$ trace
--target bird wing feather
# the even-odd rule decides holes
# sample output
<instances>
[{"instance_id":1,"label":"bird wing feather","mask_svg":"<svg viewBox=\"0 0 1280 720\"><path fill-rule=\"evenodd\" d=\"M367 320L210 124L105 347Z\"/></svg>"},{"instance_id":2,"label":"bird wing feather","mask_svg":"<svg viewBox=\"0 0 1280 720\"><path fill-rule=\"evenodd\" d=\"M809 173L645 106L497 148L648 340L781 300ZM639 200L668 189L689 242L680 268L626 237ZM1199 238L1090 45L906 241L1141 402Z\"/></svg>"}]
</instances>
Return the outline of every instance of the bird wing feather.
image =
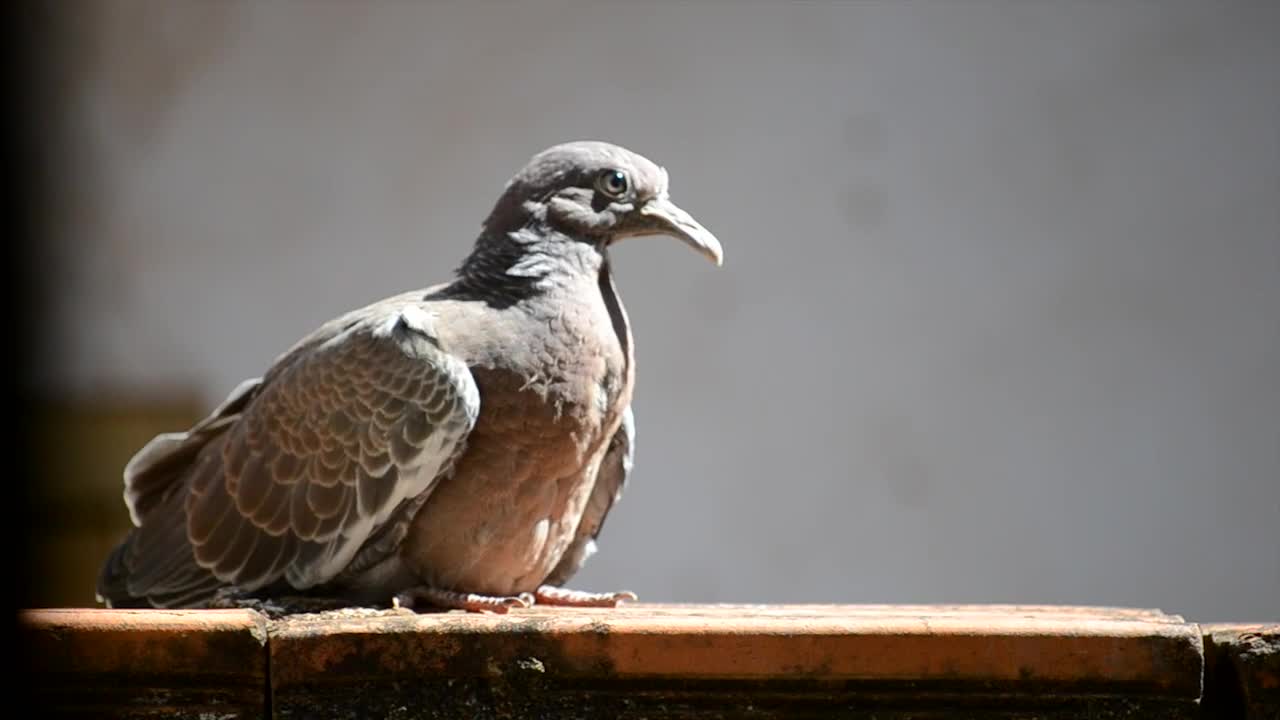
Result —
<instances>
[{"instance_id":1,"label":"bird wing feather","mask_svg":"<svg viewBox=\"0 0 1280 720\"><path fill-rule=\"evenodd\" d=\"M261 381L246 381L213 413L187 432L159 436L137 454L126 470L126 502L138 529L125 562L135 570L127 579L130 596L180 597L185 589L208 585L210 573L221 583L251 591L284 577L296 589L324 584L342 571L369 537L406 501L428 492L461 452L479 413L479 391L465 363L439 348L430 310L413 294L376 304L331 321L280 357ZM159 479L182 466L185 543L154 513L174 491Z\"/></svg>"}]
</instances>

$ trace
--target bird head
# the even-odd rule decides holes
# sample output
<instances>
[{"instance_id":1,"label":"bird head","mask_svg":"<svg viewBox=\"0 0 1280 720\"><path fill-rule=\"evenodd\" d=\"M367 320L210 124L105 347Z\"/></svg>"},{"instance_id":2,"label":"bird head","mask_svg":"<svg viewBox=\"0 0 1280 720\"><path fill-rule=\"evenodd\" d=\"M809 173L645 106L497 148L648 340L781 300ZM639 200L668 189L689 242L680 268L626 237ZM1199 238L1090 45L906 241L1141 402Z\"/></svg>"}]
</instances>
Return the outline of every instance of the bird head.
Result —
<instances>
[{"instance_id":1,"label":"bird head","mask_svg":"<svg viewBox=\"0 0 1280 720\"><path fill-rule=\"evenodd\" d=\"M576 141L553 146L537 154L509 182L485 224L489 230L512 231L526 226L530 219L535 219L574 239L591 243L602 249L624 238L651 235L667 235L679 239L719 266L723 263L723 251L717 238L670 198L668 172L645 157L613 144L595 141Z\"/></svg>"}]
</instances>

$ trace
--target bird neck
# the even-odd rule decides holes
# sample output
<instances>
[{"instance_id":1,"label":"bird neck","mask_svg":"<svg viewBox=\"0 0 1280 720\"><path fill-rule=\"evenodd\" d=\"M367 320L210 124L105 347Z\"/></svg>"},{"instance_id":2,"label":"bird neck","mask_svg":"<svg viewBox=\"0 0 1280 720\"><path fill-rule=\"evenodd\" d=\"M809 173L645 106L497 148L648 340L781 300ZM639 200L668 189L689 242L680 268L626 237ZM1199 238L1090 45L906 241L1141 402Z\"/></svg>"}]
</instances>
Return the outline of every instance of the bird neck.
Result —
<instances>
[{"instance_id":1,"label":"bird neck","mask_svg":"<svg viewBox=\"0 0 1280 720\"><path fill-rule=\"evenodd\" d=\"M505 306L530 298L559 290L572 290L586 283L595 284L608 267L602 248L587 240L573 237L549 227L529 226L508 232L483 232L477 240L473 250L456 271L456 278L447 291L449 296L484 300L492 305Z\"/></svg>"}]
</instances>

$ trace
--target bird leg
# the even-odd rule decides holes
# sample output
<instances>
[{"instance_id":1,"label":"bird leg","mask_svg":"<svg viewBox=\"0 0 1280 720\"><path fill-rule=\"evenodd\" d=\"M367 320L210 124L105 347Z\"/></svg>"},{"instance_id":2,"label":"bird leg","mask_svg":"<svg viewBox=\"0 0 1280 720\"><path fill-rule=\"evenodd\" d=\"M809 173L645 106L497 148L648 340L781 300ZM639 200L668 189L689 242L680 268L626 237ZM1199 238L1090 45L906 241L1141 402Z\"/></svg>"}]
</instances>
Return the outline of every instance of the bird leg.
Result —
<instances>
[{"instance_id":1,"label":"bird leg","mask_svg":"<svg viewBox=\"0 0 1280 720\"><path fill-rule=\"evenodd\" d=\"M403 591L393 598L393 607L414 609L421 602L437 608L446 609L461 609L470 612L489 612L505 614L512 608L528 608L534 601L524 593L520 596L493 596L444 590L425 586L420 586Z\"/></svg>"},{"instance_id":2,"label":"bird leg","mask_svg":"<svg viewBox=\"0 0 1280 720\"><path fill-rule=\"evenodd\" d=\"M624 601L634 602L638 599L635 593L628 591L597 593L575 590L548 585L542 585L533 594L536 603L541 605L583 607L616 607Z\"/></svg>"}]
</instances>

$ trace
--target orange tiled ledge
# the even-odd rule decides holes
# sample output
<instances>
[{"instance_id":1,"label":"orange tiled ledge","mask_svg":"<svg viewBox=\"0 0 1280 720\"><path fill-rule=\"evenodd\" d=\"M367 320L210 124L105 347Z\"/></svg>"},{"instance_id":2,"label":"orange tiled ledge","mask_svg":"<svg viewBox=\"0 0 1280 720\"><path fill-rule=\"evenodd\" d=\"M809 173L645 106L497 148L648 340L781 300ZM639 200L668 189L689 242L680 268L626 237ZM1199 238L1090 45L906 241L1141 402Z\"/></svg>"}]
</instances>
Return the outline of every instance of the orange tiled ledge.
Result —
<instances>
[{"instance_id":1,"label":"orange tiled ledge","mask_svg":"<svg viewBox=\"0 0 1280 720\"><path fill-rule=\"evenodd\" d=\"M33 610L21 616L35 702L53 716L240 718L729 718L951 718L1205 718L1209 710L1276 718L1280 626L1202 626L1157 611L1101 608L1004 606L635 605L615 610L530 609L505 616L454 614L416 615L354 611L294 617L271 622L251 611ZM1225 694L1202 704L1203 688ZM1222 681L1205 669L1231 671Z\"/></svg>"}]
</instances>

